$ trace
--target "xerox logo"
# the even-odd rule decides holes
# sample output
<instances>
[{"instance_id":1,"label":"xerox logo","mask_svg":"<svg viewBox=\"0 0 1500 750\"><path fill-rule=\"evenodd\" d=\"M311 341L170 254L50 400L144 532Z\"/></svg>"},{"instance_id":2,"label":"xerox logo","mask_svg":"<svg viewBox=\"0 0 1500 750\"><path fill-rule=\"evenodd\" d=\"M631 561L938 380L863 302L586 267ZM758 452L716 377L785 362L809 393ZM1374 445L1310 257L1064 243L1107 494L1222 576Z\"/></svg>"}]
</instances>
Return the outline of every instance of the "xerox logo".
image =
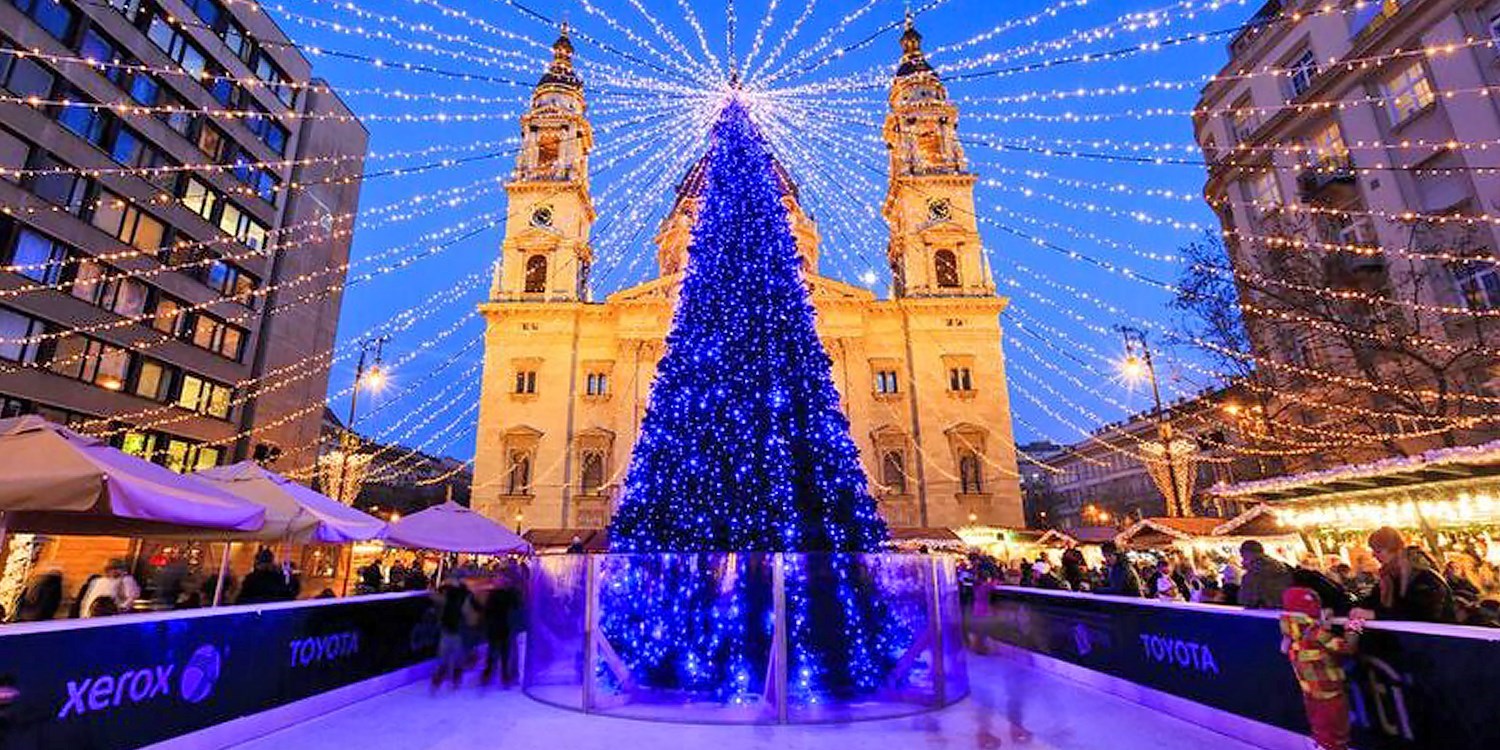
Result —
<instances>
[{"instance_id":1,"label":"xerox logo","mask_svg":"<svg viewBox=\"0 0 1500 750\"><path fill-rule=\"evenodd\" d=\"M57 714L58 719L103 711L125 705L139 704L171 696L174 673L179 675L177 686L179 698L190 703L198 703L210 696L220 675L221 659L218 651L213 645L203 645L194 651L179 674L176 664L165 664L125 670L117 674L100 675L80 680L70 680L67 684L68 697Z\"/></svg>"}]
</instances>

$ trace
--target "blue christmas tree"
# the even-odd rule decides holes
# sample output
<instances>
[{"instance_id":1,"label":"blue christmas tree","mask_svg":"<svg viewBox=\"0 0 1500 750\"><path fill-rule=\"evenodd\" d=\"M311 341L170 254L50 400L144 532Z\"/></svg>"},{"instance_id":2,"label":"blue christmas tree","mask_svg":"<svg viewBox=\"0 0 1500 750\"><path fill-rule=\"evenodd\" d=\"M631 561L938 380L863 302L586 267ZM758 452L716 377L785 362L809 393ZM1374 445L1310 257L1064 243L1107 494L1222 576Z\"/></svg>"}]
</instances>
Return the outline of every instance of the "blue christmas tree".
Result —
<instances>
[{"instance_id":1,"label":"blue christmas tree","mask_svg":"<svg viewBox=\"0 0 1500 750\"><path fill-rule=\"evenodd\" d=\"M895 630L873 581L853 553L876 551L886 536L832 379L832 363L819 338L785 199L790 186L741 102L731 101L712 130L709 152L699 166L703 190L678 307L610 534L612 552L673 554L661 557L612 559L606 563L601 627L639 685L736 699L761 693L774 630L769 619L748 616L770 609L771 574L766 556L716 553L829 553L787 558L786 592L791 696L804 701L866 693L878 687L896 659Z\"/></svg>"},{"instance_id":2,"label":"blue christmas tree","mask_svg":"<svg viewBox=\"0 0 1500 750\"><path fill-rule=\"evenodd\" d=\"M610 530L611 549L622 552L759 551L851 552L876 550L888 533L876 507L832 379L832 363L816 333L812 307L784 199L786 188L766 142L738 100L726 106L714 128L703 168L703 201L692 234L681 297L625 484L624 496Z\"/></svg>"}]
</instances>

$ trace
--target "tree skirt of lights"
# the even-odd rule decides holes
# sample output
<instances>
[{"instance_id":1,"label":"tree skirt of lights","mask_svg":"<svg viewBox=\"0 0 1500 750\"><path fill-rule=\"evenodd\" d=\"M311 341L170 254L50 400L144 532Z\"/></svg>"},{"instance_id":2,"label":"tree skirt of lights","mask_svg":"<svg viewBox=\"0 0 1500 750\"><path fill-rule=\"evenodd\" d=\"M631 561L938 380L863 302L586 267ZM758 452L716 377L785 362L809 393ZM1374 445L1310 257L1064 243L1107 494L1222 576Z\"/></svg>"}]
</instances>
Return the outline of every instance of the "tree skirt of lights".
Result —
<instances>
[{"instance_id":1,"label":"tree skirt of lights","mask_svg":"<svg viewBox=\"0 0 1500 750\"><path fill-rule=\"evenodd\" d=\"M847 554L698 553L547 556L539 561L532 580L523 686L530 697L560 707L620 717L695 723L816 723L888 718L942 708L967 696L968 688L952 558L937 556L892 554ZM861 621L862 612L880 616L880 623Z\"/></svg>"}]
</instances>

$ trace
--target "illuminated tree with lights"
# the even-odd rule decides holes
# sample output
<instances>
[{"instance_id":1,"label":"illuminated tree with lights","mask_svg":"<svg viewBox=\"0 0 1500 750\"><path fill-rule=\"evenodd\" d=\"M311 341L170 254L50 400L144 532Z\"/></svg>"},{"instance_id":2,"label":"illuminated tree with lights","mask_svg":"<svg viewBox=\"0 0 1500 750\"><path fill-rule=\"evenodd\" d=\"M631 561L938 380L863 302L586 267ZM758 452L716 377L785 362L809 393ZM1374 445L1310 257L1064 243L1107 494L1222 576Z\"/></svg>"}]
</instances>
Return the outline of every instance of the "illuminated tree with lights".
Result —
<instances>
[{"instance_id":1,"label":"illuminated tree with lights","mask_svg":"<svg viewBox=\"0 0 1500 750\"><path fill-rule=\"evenodd\" d=\"M872 584L851 553L874 551L886 537L832 380L831 362L819 338L784 200L784 186L770 150L740 102L728 103L715 126L703 168L704 200L695 225L677 312L625 484L625 493L610 530L613 551L631 553L692 553L620 565L603 594L604 631L640 680L654 687L714 692L726 699L758 692L765 679L765 663L747 655L766 652L772 635L771 623L744 616L768 605L770 576L763 556L712 553L835 553L831 556L788 559L786 617L792 644L788 665L793 695L854 695L875 688L895 660L887 617Z\"/></svg>"}]
</instances>

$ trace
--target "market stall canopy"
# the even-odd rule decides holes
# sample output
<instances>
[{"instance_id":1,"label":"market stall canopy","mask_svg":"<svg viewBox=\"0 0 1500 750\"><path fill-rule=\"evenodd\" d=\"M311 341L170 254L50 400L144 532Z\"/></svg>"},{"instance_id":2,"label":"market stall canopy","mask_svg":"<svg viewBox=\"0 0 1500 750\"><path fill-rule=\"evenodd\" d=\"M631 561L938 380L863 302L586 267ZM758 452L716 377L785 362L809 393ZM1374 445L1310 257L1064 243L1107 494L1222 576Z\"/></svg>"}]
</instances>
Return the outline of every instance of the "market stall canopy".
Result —
<instances>
[{"instance_id":1,"label":"market stall canopy","mask_svg":"<svg viewBox=\"0 0 1500 750\"><path fill-rule=\"evenodd\" d=\"M514 532L478 513L456 503L449 501L403 518L389 525L386 540L388 544L417 549L428 549L437 551L480 554L500 554L526 552L531 546Z\"/></svg>"},{"instance_id":2,"label":"market stall canopy","mask_svg":"<svg viewBox=\"0 0 1500 750\"><path fill-rule=\"evenodd\" d=\"M1213 531L1215 535L1229 537L1270 537L1288 534L1289 530L1284 527L1281 521L1277 519L1274 510L1270 505L1262 504L1253 507L1238 516L1223 523Z\"/></svg>"},{"instance_id":3,"label":"market stall canopy","mask_svg":"<svg viewBox=\"0 0 1500 750\"><path fill-rule=\"evenodd\" d=\"M571 547L575 536L587 552L606 552L608 548L608 534L606 530L596 529L537 528L526 531L522 536L540 554L564 552Z\"/></svg>"},{"instance_id":4,"label":"market stall canopy","mask_svg":"<svg viewBox=\"0 0 1500 750\"><path fill-rule=\"evenodd\" d=\"M1186 517L1155 517L1141 520L1119 534L1117 540L1121 543L1136 547L1154 547L1167 546L1176 542L1212 536L1217 528L1224 523L1224 519L1218 518Z\"/></svg>"},{"instance_id":5,"label":"market stall canopy","mask_svg":"<svg viewBox=\"0 0 1500 750\"><path fill-rule=\"evenodd\" d=\"M226 534L224 538L239 541L281 541L338 544L382 538L388 525L381 520L322 495L285 477L263 468L250 460L233 465L208 468L193 475L231 494L265 508L265 525L258 531Z\"/></svg>"},{"instance_id":6,"label":"market stall canopy","mask_svg":"<svg viewBox=\"0 0 1500 750\"><path fill-rule=\"evenodd\" d=\"M1108 541L1114 541L1121 531L1113 527L1103 526L1077 527L1064 530L1050 530L1038 540L1038 544L1063 546L1098 545Z\"/></svg>"},{"instance_id":7,"label":"market stall canopy","mask_svg":"<svg viewBox=\"0 0 1500 750\"><path fill-rule=\"evenodd\" d=\"M96 438L85 436L34 415L0 420L0 510L6 513L6 526L12 531L61 534L139 536L219 529L254 532L264 525L265 509L209 484L117 450Z\"/></svg>"}]
</instances>

